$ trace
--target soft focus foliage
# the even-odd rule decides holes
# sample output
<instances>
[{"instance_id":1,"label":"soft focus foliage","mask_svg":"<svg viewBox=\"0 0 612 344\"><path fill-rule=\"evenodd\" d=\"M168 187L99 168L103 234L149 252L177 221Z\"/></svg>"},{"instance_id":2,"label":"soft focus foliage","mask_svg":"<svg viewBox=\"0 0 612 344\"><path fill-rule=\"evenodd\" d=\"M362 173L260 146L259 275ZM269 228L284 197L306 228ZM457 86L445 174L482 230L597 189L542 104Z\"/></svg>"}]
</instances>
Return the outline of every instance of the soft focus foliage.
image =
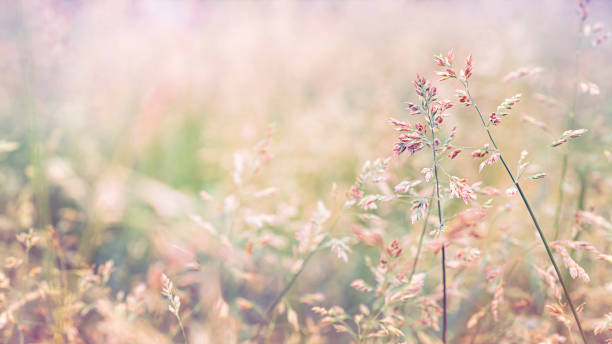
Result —
<instances>
[{"instance_id":1,"label":"soft focus foliage","mask_svg":"<svg viewBox=\"0 0 612 344\"><path fill-rule=\"evenodd\" d=\"M561 287L514 184L507 178L500 151L529 199L558 262L589 343L612 342L612 193L612 79L611 58L612 4L602 0L487 1L269 2L23 0L0 2L0 255L0 339L13 343L440 343L444 289L447 293L448 343L578 343L581 339ZM440 255L446 253L446 290L442 286ZM440 185L442 223L438 220L435 183ZM483 125L495 135L499 150L492 146ZM482 123L474 107L484 110Z\"/></svg>"}]
</instances>

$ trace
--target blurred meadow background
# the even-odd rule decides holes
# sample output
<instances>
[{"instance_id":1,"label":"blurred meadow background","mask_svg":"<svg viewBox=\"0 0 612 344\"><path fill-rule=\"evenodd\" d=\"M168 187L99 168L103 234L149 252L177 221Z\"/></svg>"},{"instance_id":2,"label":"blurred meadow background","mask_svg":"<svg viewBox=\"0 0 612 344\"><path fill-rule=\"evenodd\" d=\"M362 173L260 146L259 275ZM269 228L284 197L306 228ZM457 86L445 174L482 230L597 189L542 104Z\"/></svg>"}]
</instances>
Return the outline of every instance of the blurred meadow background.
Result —
<instances>
[{"instance_id":1,"label":"blurred meadow background","mask_svg":"<svg viewBox=\"0 0 612 344\"><path fill-rule=\"evenodd\" d=\"M403 248L399 265L409 273L424 223L411 223L411 202L400 199L380 202L376 210L344 205L365 162L391 157L379 180L369 189L393 198L396 183L422 178L421 169L431 166L431 154L393 156L396 135L387 117L410 120L405 102L415 100L413 81L418 72L435 83L441 96L456 103L446 121L457 126L456 143L469 148L444 165L450 173L481 184L477 199L467 206L461 201L444 199L451 226L469 227L474 233L450 240L448 248L448 334L450 343L556 343L580 341L572 315L557 315L546 306L556 299L543 273L550 265L520 198L505 190L513 186L499 162L478 173L480 161L470 154L489 141L475 113L456 102L454 81L438 83L432 56L454 48L458 67L473 54L472 95L488 115L506 98L522 92L522 100L493 132L504 155L514 169L523 149L529 151L527 174L546 173L546 178L521 181L548 238L590 243L597 252L567 246L574 261L585 269L590 281L571 278L561 250L555 251L576 305L585 303L580 317L590 343L603 343L612 335L611 226L612 147L611 46L605 39L612 22L612 3L603 0L483 1L130 1L6 0L0 2L0 329L4 343L440 343L440 257L432 230L437 220L432 212L416 271L423 280L417 294L404 304L381 309L385 291L372 271L393 239ZM588 128L588 133L559 147L550 146L566 129ZM504 287L503 299L490 306L497 284ZM381 291L362 292L356 279ZM181 303L174 315L171 309L175 293ZM333 316L312 309L336 307ZM417 194L431 194L431 186L419 186ZM504 276L489 279L492 269ZM589 10L582 20L580 3ZM465 251L474 254L466 263Z\"/></svg>"}]
</instances>

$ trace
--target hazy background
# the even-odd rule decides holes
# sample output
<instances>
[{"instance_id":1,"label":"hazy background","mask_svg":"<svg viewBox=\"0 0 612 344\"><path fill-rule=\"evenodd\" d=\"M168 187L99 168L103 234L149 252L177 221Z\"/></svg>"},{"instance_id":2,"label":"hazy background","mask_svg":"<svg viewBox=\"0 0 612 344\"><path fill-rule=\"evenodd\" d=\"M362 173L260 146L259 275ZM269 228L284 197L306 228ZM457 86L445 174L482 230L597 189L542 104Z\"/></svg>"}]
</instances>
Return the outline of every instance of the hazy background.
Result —
<instances>
[{"instance_id":1,"label":"hazy background","mask_svg":"<svg viewBox=\"0 0 612 344\"><path fill-rule=\"evenodd\" d=\"M254 177L247 193L272 187L277 189L271 198L249 202L247 212L281 214L302 219L287 227L287 238L309 217L319 199L327 200L335 182L340 196L352 185L364 161L391 155L395 133L385 119L390 116L407 119L404 101L414 100L413 81L417 72L435 80L432 55L455 48L457 65L461 67L468 52L474 55L473 95L488 114L504 99L520 92L524 99L495 132L505 156L515 164L522 149L528 149L535 170L549 173L547 179L525 185L547 229L552 224L561 153L548 147L565 129L565 115L573 94L579 21L575 1L287 1L265 2L235 1L4 1L0 2L0 139L19 142L19 150L3 155L1 183L4 214L0 226L6 233L46 223L56 224L76 262L95 263L113 259L117 268L110 285L114 291L129 289L158 270L179 269L195 255L201 258L209 288L221 290L225 296L257 294L246 289L227 288L217 272L214 245L188 217L199 213L206 221L216 221L226 195L238 192L231 175L236 151L248 151L270 132L272 158L262 173ZM611 44L605 43L596 49L587 49L580 59L580 79L598 84L600 96L578 95L577 126L590 129L590 136L579 144L573 162L589 165L593 161L606 161L602 151L610 147ZM364 267L338 263L333 257L321 256L318 265L299 282L298 290L320 289L343 304L343 289ZM485 177L478 175L478 164L466 150L449 169L472 181L482 180L503 190L511 185L499 166L489 167ZM457 106L449 120L458 125L458 144L479 148L487 141L473 112ZM399 175L414 175L429 162L427 154L392 161L392 170ZM612 2L591 1L589 23L601 22L610 31ZM571 223L577 195L574 168L570 168L564 222ZM278 262L263 254L246 263L252 271L267 276ZM540 74L505 83L502 77L521 67L542 67ZM389 233L404 231L408 225L403 211L396 211L387 226ZM592 187L603 192L610 185L602 169L596 172ZM548 133L519 119L522 112L549 125ZM455 99L455 82L449 81L439 87L443 98ZM534 92L556 98L561 106L549 106L536 101ZM278 288L281 283L271 278L253 289ZM203 189L222 205L212 206L198 195ZM15 200L34 196L31 206L9 205ZM595 203L602 194L587 191L587 202ZM341 225L335 231L350 234L350 224ZM526 219L521 209L509 224ZM337 280L328 278L338 268ZM529 236L533 232L518 224ZM361 260L359 251L351 260ZM604 215L611 209L598 208Z\"/></svg>"}]
</instances>

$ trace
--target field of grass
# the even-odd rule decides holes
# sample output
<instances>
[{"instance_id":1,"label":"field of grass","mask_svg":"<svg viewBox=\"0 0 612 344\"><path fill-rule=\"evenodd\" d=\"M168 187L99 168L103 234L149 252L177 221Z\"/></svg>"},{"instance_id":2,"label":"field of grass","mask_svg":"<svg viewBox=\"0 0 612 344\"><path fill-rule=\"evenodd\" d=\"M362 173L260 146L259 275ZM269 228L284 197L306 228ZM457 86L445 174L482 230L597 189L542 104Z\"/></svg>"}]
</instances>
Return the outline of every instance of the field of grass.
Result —
<instances>
[{"instance_id":1,"label":"field of grass","mask_svg":"<svg viewBox=\"0 0 612 344\"><path fill-rule=\"evenodd\" d=\"M611 46L612 4L603 0L484 1L232 1L25 0L0 1L0 343L612 343L612 91Z\"/></svg>"}]
</instances>

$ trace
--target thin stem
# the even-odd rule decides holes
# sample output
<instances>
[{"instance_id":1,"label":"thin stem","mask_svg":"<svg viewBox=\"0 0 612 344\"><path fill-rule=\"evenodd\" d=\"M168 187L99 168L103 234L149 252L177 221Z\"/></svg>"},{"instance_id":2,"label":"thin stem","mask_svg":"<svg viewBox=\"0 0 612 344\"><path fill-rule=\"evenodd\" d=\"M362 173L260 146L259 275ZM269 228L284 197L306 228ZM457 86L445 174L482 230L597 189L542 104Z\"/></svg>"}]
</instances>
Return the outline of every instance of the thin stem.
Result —
<instances>
[{"instance_id":1,"label":"thin stem","mask_svg":"<svg viewBox=\"0 0 612 344\"><path fill-rule=\"evenodd\" d=\"M445 257L445 247L443 244L442 249L442 270L443 292L443 318L442 339L443 343L446 343L447 320L447 303L446 280Z\"/></svg>"},{"instance_id":2,"label":"thin stem","mask_svg":"<svg viewBox=\"0 0 612 344\"><path fill-rule=\"evenodd\" d=\"M269 316L288 291L289 291L303 271L307 263L318 250L322 245L323 241L318 246L307 255L298 271L294 273L291 279L285 286L283 289L277 296L271 304L267 307L265 312L266 316Z\"/></svg>"},{"instance_id":3,"label":"thin stem","mask_svg":"<svg viewBox=\"0 0 612 344\"><path fill-rule=\"evenodd\" d=\"M420 236L418 244L417 249L411 271L411 272L408 279L410 282L416 271L416 268L420 255L424 238L428 224L429 217L431 212L431 207L428 207L427 214L424 220L423 228L421 233ZM432 197L433 195L433 189L432 191Z\"/></svg>"},{"instance_id":4,"label":"thin stem","mask_svg":"<svg viewBox=\"0 0 612 344\"><path fill-rule=\"evenodd\" d=\"M177 312L176 317L177 317L179 326L181 330L182 335L184 339L185 343L186 344L188 343L187 337L185 333L184 327L182 323L182 321L180 317Z\"/></svg>"},{"instance_id":5,"label":"thin stem","mask_svg":"<svg viewBox=\"0 0 612 344\"><path fill-rule=\"evenodd\" d=\"M271 315L276 307L291 288L294 285L298 278L304 270L306 265L318 250L322 247L326 240L324 240L305 257L299 270L295 272L290 280L276 297L273 301L266 309L264 313L264 317L263 321L259 326L255 334L252 339L259 337L264 325L274 321L269 319Z\"/></svg>"},{"instance_id":6,"label":"thin stem","mask_svg":"<svg viewBox=\"0 0 612 344\"><path fill-rule=\"evenodd\" d=\"M426 218L425 216L422 232L421 232L418 244L417 249L412 267L411 272L407 281L411 281L416 271L416 267L419 260L421 251L422 251L422 247L426 230L428 226L428 222L431 211L431 207L428 206ZM380 315L385 310L386 306L390 305L392 303L385 303L376 313L374 317L371 318L376 319ZM372 303L379 298L376 297L372 298L372 302L368 302L368 304ZM431 198L433 198L434 193L435 189L433 189ZM359 330L359 325L358 328Z\"/></svg>"},{"instance_id":7,"label":"thin stem","mask_svg":"<svg viewBox=\"0 0 612 344\"><path fill-rule=\"evenodd\" d=\"M479 116L492 144L499 155L500 159L508 174L508 175L518 190L523 202L529 213L532 220L543 243L549 258L554 268L565 295L567 301L569 305L584 343L588 343L582 328L581 323L569 294L568 290L562 278L561 273L555 260L552 252L542 230L530 205L520 185L513 175L505 161L494 140L490 131L485 122L481 112L470 94L467 82L462 82L468 96Z\"/></svg>"},{"instance_id":8,"label":"thin stem","mask_svg":"<svg viewBox=\"0 0 612 344\"><path fill-rule=\"evenodd\" d=\"M432 142L431 146L433 154L434 174L438 214L439 224L439 232L441 235L444 225L440 197L440 191L438 175L438 162L435 141L436 141L434 127L434 120L429 111L429 104L427 104L427 114L429 117L429 122L431 130ZM443 301L443 314L442 337L442 342L446 344L447 320L447 305L446 286L445 251L445 246L443 242L442 249L442 259L441 263L442 275Z\"/></svg>"},{"instance_id":9,"label":"thin stem","mask_svg":"<svg viewBox=\"0 0 612 344\"><path fill-rule=\"evenodd\" d=\"M278 314L279 313L274 313L272 318L271 321L271 325L268 327L266 337L264 342L267 344L270 343L274 330L276 326L276 321Z\"/></svg>"}]
</instances>

